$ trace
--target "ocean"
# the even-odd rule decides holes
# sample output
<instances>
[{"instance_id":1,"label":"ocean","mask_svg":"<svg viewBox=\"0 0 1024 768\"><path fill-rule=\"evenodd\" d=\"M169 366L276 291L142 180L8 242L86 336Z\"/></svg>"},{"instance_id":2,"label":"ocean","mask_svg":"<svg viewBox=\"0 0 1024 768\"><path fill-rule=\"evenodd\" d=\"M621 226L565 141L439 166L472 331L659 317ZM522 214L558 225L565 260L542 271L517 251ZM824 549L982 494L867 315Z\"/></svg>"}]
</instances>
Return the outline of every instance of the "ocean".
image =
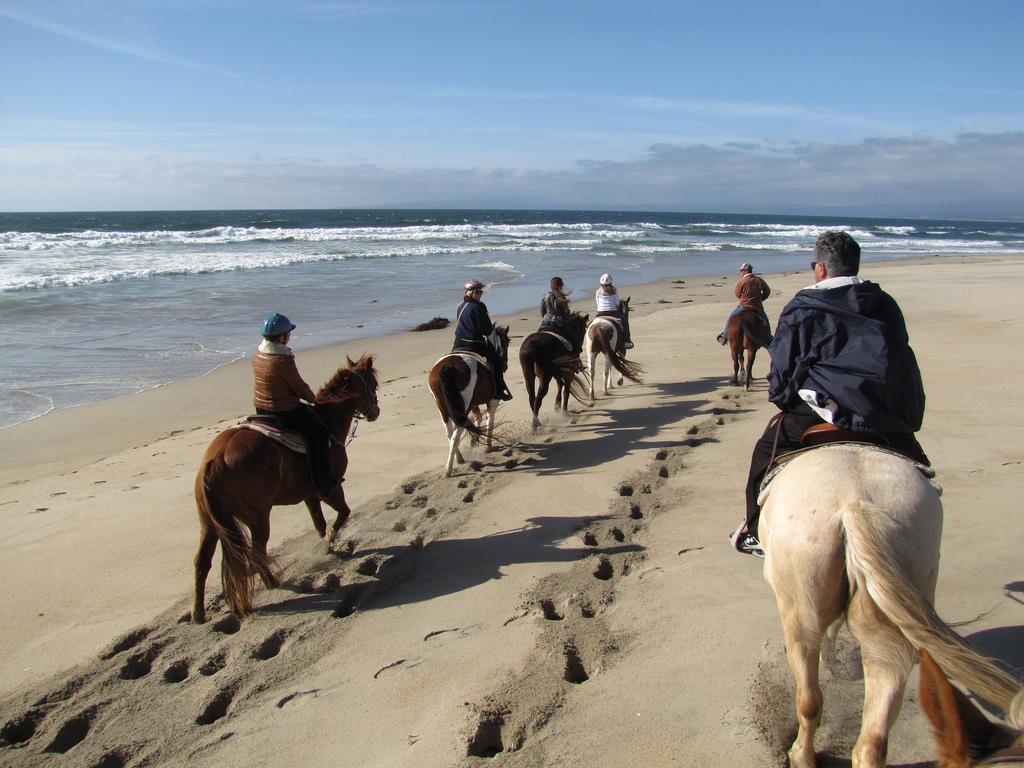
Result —
<instances>
[{"instance_id":1,"label":"ocean","mask_svg":"<svg viewBox=\"0 0 1024 768\"><path fill-rule=\"evenodd\" d=\"M1024 251L1024 223L673 213L470 210L269 210L81 213L0 213L0 316L4 324L0 371L0 429L57 409L115 397L201 374L250 354L258 342L261 319L272 310L288 315L298 326L291 345L299 349L408 329L435 316L453 317L465 279L477 277L489 285L484 301L498 315L538 304L552 274L562 275L575 300L589 309L600 274L610 271L620 287L670 276L734 275L740 262L751 261L758 273L806 268L816 235L830 229L846 229L861 243L865 262L940 254L994 254Z\"/></svg>"}]
</instances>

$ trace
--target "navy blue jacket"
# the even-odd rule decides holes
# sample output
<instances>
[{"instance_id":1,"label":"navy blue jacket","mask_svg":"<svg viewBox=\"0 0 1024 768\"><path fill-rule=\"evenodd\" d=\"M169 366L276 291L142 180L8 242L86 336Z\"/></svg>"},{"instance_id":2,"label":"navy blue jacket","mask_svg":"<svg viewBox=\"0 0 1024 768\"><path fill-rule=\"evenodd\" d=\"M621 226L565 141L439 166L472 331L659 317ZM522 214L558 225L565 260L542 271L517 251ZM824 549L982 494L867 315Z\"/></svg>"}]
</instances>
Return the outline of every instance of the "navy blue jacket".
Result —
<instances>
[{"instance_id":1,"label":"navy blue jacket","mask_svg":"<svg viewBox=\"0 0 1024 768\"><path fill-rule=\"evenodd\" d=\"M455 348L468 343L472 347L484 344L486 339L493 331L493 326L486 307L482 302L465 300L457 312L458 319L455 331Z\"/></svg>"},{"instance_id":2,"label":"navy blue jacket","mask_svg":"<svg viewBox=\"0 0 1024 768\"><path fill-rule=\"evenodd\" d=\"M863 431L912 433L920 429L924 415L925 397L919 368L909 340L903 316L895 300L874 283L866 282L828 289L806 289L799 291L783 310L769 352L773 361L769 374L769 399L783 410L790 410L801 401L797 393L798 389L809 389L831 397L840 406L834 421L840 427Z\"/></svg>"}]
</instances>

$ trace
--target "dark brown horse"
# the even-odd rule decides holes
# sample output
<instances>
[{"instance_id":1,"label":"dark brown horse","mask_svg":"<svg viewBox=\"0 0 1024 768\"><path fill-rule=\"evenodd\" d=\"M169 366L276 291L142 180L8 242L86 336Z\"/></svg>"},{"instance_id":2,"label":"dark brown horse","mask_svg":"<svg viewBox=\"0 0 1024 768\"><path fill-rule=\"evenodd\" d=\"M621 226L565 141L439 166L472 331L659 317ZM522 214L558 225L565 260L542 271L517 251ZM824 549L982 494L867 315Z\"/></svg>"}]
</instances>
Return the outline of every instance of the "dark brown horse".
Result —
<instances>
[{"instance_id":1,"label":"dark brown horse","mask_svg":"<svg viewBox=\"0 0 1024 768\"><path fill-rule=\"evenodd\" d=\"M557 336L545 329L528 335L520 346L519 356L533 417L532 424L534 431L540 426L539 412L552 380L558 382L555 404L556 411L568 412L568 402L570 394L582 403L586 390L585 380L581 380L582 365L580 353L589 317L573 311L567 320L564 331ZM536 383L539 379L539 387L535 391Z\"/></svg>"},{"instance_id":2,"label":"dark brown horse","mask_svg":"<svg viewBox=\"0 0 1024 768\"><path fill-rule=\"evenodd\" d=\"M476 439L486 437L486 449L490 451L496 410L501 401L498 397L494 376L484 363L483 358L471 352L451 352L442 358L432 368L428 377L428 384L444 424L449 445L445 476L450 478L455 460L461 464L465 461L459 449L459 443L464 433L468 432ZM509 338L509 328L496 326L491 336L491 342L498 352L503 372L507 369ZM484 406L488 416L486 432L480 426Z\"/></svg>"},{"instance_id":3,"label":"dark brown horse","mask_svg":"<svg viewBox=\"0 0 1024 768\"><path fill-rule=\"evenodd\" d=\"M771 340L770 333L760 314L752 310L746 309L730 317L727 328L727 335L733 367L733 375L729 383L734 386L740 386L738 376L744 354L746 351L746 359L744 369L745 376L744 387L749 392L752 377L752 369L757 350L768 345Z\"/></svg>"},{"instance_id":4,"label":"dark brown horse","mask_svg":"<svg viewBox=\"0 0 1024 768\"><path fill-rule=\"evenodd\" d=\"M607 396L612 385L612 368L619 372L618 386L622 386L624 377L635 383L642 383L643 368L637 363L626 360L625 338L622 327L614 318L596 317L589 325L586 333L585 356L588 362L587 369L590 375L590 400L594 401L594 384L598 377L595 368L597 353L605 354L605 363L603 380L603 394ZM630 297L620 300L621 311L628 316Z\"/></svg>"},{"instance_id":5,"label":"dark brown horse","mask_svg":"<svg viewBox=\"0 0 1024 768\"><path fill-rule=\"evenodd\" d=\"M280 585L266 549L270 534L270 515L272 506L305 502L318 534L330 545L350 514L340 482L324 501L338 512L329 534L306 457L256 430L235 426L217 435L205 452L194 485L200 525L200 540L195 562L195 586L192 619L196 624L205 621L205 585L218 540L222 549L222 580L225 598L232 611L242 619L252 612L251 597L255 575L259 575L267 589ZM314 409L331 434L329 454L333 472L343 478L348 464L345 443L353 420L358 413L371 422L378 417L377 378L371 355L365 355L355 362L350 359L318 392Z\"/></svg>"}]
</instances>

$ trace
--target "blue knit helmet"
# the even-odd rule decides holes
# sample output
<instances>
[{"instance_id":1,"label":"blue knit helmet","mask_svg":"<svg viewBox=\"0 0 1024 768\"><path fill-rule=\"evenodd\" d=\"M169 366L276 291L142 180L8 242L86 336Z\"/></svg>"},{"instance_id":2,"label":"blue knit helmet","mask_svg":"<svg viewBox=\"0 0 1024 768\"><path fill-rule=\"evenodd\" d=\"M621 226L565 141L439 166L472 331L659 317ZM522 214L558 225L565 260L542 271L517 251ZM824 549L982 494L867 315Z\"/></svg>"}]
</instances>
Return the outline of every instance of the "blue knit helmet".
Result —
<instances>
[{"instance_id":1,"label":"blue knit helmet","mask_svg":"<svg viewBox=\"0 0 1024 768\"><path fill-rule=\"evenodd\" d=\"M261 327L261 335L267 338L272 338L283 335L290 332L297 327L284 315L277 313L272 313L265 318Z\"/></svg>"}]
</instances>

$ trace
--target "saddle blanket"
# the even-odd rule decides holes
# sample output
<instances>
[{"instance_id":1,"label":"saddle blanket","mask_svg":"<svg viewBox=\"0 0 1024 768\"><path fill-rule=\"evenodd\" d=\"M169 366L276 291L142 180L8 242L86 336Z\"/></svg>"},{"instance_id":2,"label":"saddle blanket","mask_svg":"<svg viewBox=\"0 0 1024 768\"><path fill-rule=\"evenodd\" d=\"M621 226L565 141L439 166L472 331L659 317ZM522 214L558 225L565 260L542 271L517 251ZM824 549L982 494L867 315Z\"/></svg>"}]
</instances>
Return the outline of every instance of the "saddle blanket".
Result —
<instances>
[{"instance_id":1,"label":"saddle blanket","mask_svg":"<svg viewBox=\"0 0 1024 768\"><path fill-rule=\"evenodd\" d=\"M604 322L612 324L620 333L622 330L622 323L620 319L610 316L601 316L595 318L588 327L588 329L595 326L596 324Z\"/></svg>"},{"instance_id":2,"label":"saddle blanket","mask_svg":"<svg viewBox=\"0 0 1024 768\"><path fill-rule=\"evenodd\" d=\"M474 352L461 350L446 354L437 360L435 364L436 365L446 359L454 357L464 357L474 359L487 370L493 373L492 368L486 357Z\"/></svg>"},{"instance_id":3,"label":"saddle blanket","mask_svg":"<svg viewBox=\"0 0 1024 768\"><path fill-rule=\"evenodd\" d=\"M903 454L888 448L867 443L850 441L837 441L820 445L803 448L782 454L767 471L760 485L757 502L759 506L763 505L768 496L771 482L788 463L797 456L813 450L827 450L831 448L849 446L856 446L862 449L881 452L896 456L910 463L927 479L941 497L942 491L941 486L933 481L936 474L934 469L911 459Z\"/></svg>"},{"instance_id":4,"label":"saddle blanket","mask_svg":"<svg viewBox=\"0 0 1024 768\"><path fill-rule=\"evenodd\" d=\"M255 422L244 422L234 426L233 429L248 429L256 431L271 439L280 443L289 449L301 454L306 454L306 444L304 438L295 432L283 431L279 429Z\"/></svg>"},{"instance_id":5,"label":"saddle blanket","mask_svg":"<svg viewBox=\"0 0 1024 768\"><path fill-rule=\"evenodd\" d=\"M555 338L566 348L568 352L572 353L574 351L570 342L565 338L561 335L555 332L548 330L542 330L537 333L542 333L551 336Z\"/></svg>"}]
</instances>

